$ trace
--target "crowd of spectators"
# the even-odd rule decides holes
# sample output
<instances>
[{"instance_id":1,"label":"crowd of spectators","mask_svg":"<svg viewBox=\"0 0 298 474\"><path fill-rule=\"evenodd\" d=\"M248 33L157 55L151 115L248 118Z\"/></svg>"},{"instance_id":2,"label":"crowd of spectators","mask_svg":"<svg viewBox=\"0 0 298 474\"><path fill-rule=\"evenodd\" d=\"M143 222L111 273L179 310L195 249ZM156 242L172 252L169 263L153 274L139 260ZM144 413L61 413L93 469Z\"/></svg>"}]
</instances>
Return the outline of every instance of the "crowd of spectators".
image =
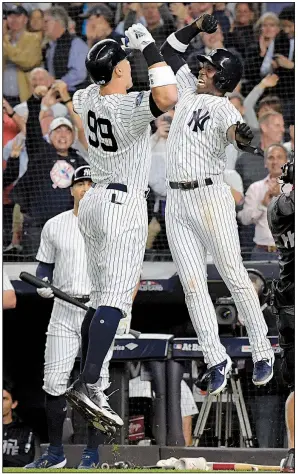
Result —
<instances>
[{"instance_id":1,"label":"crowd of spectators","mask_svg":"<svg viewBox=\"0 0 298 474\"><path fill-rule=\"evenodd\" d=\"M71 99L74 92L90 84L85 65L87 51L98 41L109 37L120 42L126 29L136 22L141 22L149 29L159 48L172 32L190 23L203 13L211 13L218 19L219 27L213 35L201 33L191 43L185 54L185 58L194 74L198 74L197 53L208 54L213 48L226 48L238 56L244 65L244 78L229 98L255 133L253 143L265 152L265 162L262 157L239 152L231 145L226 148L227 164L225 179L233 194L239 221L239 234L244 257L263 253L267 260L275 257L276 250L268 228L266 238L259 239L261 220L271 197L281 192L280 186L271 184L278 172L271 169L286 161L289 151L294 148L294 4L277 4L276 12L269 11L267 3L3 3L3 241L5 258L27 258L33 261L38 247L41 230L47 220L57 214L73 207L69 186L74 169L86 162L87 152L84 133L72 109ZM149 231L147 250L151 255L169 254L165 231L164 212L166 201L165 150L168 133L174 113L172 110L152 123L152 165L149 183L151 190L148 201ZM131 59L133 90L149 89L146 61L140 52L136 51ZM262 190L257 201L254 186Z\"/></svg>"}]
</instances>

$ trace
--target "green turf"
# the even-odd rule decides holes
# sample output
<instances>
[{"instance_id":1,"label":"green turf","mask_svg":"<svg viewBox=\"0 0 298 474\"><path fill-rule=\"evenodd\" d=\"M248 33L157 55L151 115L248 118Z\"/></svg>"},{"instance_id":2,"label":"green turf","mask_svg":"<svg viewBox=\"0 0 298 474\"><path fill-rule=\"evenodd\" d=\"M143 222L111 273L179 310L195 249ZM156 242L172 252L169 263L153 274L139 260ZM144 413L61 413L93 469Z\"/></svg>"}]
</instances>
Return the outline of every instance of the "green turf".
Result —
<instances>
[{"instance_id":1,"label":"green turf","mask_svg":"<svg viewBox=\"0 0 298 474\"><path fill-rule=\"evenodd\" d=\"M165 473L167 474L172 473L179 473L177 472L184 473L200 473L203 471L195 470L189 470L179 471L175 470L149 469L125 469L121 470L115 469L93 469L91 472L110 473L108 474L115 473L158 473L160 474ZM44 473L42 472L49 473L77 473L77 474L86 472L90 474L90 470L86 470L68 469L62 468L64 469L34 469L30 470L19 468L3 468L3 472L29 472ZM213 473L226 472L228 471L208 471L208 473ZM250 471L240 471L243 472L252 472Z\"/></svg>"}]
</instances>

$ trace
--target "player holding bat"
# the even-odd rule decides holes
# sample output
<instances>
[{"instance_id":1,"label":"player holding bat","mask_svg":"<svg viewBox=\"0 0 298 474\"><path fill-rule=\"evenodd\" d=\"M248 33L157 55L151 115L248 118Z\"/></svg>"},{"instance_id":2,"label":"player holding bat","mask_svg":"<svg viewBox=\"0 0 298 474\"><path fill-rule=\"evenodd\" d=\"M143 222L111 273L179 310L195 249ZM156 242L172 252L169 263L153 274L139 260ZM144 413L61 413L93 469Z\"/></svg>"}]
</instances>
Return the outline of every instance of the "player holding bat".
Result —
<instances>
[{"instance_id":1,"label":"player holding bat","mask_svg":"<svg viewBox=\"0 0 298 474\"><path fill-rule=\"evenodd\" d=\"M67 461L64 454L62 442L63 425L66 415L67 408L64 394L67 388L68 381L81 345L81 327L86 311L55 297L52 313L47 332L44 367L44 383L43 388L46 394L45 401L49 440L49 447L43 455L32 463L24 467L29 468L61 468L65 466ZM76 169L72 181L71 192L74 199L74 208L58 215L48 221L43 228L40 246L36 258L40 262L37 269L36 276L50 282L64 292L84 303L88 303L90 291L90 283L87 273L87 265L83 238L79 230L77 218L79 203L92 184L89 166L82 166ZM104 443L100 432L90 425L88 429L88 446L84 449L79 469L95 469L99 465L98 445ZM101 386L106 390L109 385L109 378L108 365L114 350L110 350L107 355L101 373ZM53 298L54 294L51 288L39 288L36 293L45 298ZM97 385L89 388L95 392L99 389Z\"/></svg>"}]
</instances>

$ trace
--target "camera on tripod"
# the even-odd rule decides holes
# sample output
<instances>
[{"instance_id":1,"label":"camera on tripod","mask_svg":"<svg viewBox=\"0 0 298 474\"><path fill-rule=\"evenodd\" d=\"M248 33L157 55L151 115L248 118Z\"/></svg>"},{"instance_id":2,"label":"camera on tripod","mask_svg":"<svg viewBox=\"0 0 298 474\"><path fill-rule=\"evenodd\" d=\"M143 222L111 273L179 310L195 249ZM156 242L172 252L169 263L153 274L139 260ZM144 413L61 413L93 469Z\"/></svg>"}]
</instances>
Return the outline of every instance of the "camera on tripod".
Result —
<instances>
[{"instance_id":1,"label":"camera on tripod","mask_svg":"<svg viewBox=\"0 0 298 474\"><path fill-rule=\"evenodd\" d=\"M219 297L214 304L217 317L217 321L219 325L224 326L235 326L238 321L238 314L236 306L232 296L225 297ZM259 270L253 269L247 269L249 277L252 282L259 299L262 311L269 306L266 304L269 300L270 295L270 291L265 278L263 274Z\"/></svg>"}]
</instances>

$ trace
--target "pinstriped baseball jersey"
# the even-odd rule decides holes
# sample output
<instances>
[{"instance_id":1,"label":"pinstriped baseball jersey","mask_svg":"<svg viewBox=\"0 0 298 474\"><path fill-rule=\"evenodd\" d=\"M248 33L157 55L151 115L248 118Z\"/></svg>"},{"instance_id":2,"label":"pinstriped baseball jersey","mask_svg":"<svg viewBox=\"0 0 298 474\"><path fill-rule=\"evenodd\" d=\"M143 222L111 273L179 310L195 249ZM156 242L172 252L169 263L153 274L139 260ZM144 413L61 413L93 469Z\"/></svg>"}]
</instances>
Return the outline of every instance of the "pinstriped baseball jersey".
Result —
<instances>
[{"instance_id":1,"label":"pinstriped baseball jersey","mask_svg":"<svg viewBox=\"0 0 298 474\"><path fill-rule=\"evenodd\" d=\"M206 94L200 94L196 93L197 81L186 64L179 69L176 75L179 95L179 101L175 109L175 113L167 142L167 178L171 181L190 181L222 174L225 168L227 159L225 153L225 149L228 145L227 132L230 127L238 122L243 122L242 116L226 97L222 97Z\"/></svg>"},{"instance_id":2,"label":"pinstriped baseball jersey","mask_svg":"<svg viewBox=\"0 0 298 474\"><path fill-rule=\"evenodd\" d=\"M74 215L73 210L69 210L54 217L47 221L42 231L40 246L36 258L40 261L46 263L55 263L52 284L68 294L72 296L76 296L89 295L91 284L87 272L87 261L85 251L85 243L78 226L78 218Z\"/></svg>"},{"instance_id":3,"label":"pinstriped baseball jersey","mask_svg":"<svg viewBox=\"0 0 298 474\"><path fill-rule=\"evenodd\" d=\"M151 159L151 154L149 138L150 134L150 128L149 124L154 118L151 112L149 102L150 91L142 92L134 92L126 94L114 94L101 97L99 86L91 85L87 89L77 91L73 97L73 107L83 121L85 134L88 142L88 162L91 168L91 174L93 182L103 185L111 183L121 183L127 185L129 189L147 190L148 182Z\"/></svg>"}]
</instances>

